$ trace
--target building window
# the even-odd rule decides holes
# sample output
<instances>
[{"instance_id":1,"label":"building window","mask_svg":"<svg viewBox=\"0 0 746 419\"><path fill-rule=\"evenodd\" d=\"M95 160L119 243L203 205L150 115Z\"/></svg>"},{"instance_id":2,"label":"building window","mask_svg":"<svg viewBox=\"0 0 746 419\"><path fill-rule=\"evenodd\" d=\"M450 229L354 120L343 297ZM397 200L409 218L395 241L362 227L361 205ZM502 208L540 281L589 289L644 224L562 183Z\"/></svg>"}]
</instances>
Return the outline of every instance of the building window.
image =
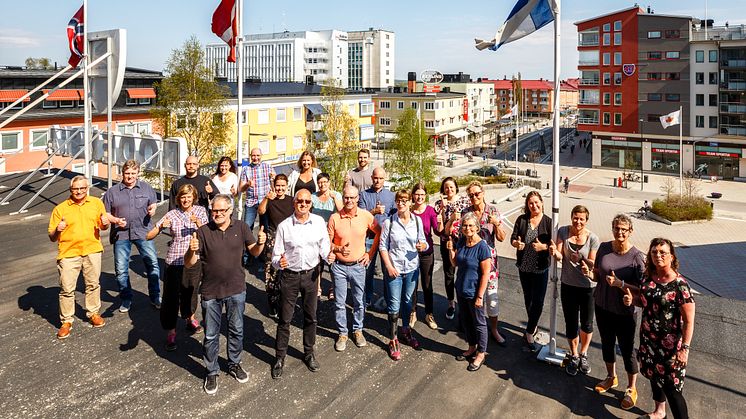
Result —
<instances>
[{"instance_id":1,"label":"building window","mask_svg":"<svg viewBox=\"0 0 746 419\"><path fill-rule=\"evenodd\" d=\"M300 107L296 107L294 108L293 109L293 120L297 121L302 119L302 108Z\"/></svg>"},{"instance_id":2,"label":"building window","mask_svg":"<svg viewBox=\"0 0 746 419\"><path fill-rule=\"evenodd\" d=\"M603 53L602 56L602 65L606 65L604 66L610 65L610 57L611 59L610 53Z\"/></svg>"},{"instance_id":3,"label":"building window","mask_svg":"<svg viewBox=\"0 0 746 419\"><path fill-rule=\"evenodd\" d=\"M695 59L696 63L703 63L704 61L704 50L696 50L695 53Z\"/></svg>"},{"instance_id":4,"label":"building window","mask_svg":"<svg viewBox=\"0 0 746 419\"><path fill-rule=\"evenodd\" d=\"M75 101L69 100L61 100L63 101L59 101L59 107L62 108L71 108L75 107Z\"/></svg>"},{"instance_id":5,"label":"building window","mask_svg":"<svg viewBox=\"0 0 746 419\"><path fill-rule=\"evenodd\" d=\"M698 84L704 84L704 73L702 72L696 72L695 75L695 83Z\"/></svg>"},{"instance_id":6,"label":"building window","mask_svg":"<svg viewBox=\"0 0 746 419\"><path fill-rule=\"evenodd\" d=\"M434 103L432 102L425 102L424 105L424 109L427 110L434 110Z\"/></svg>"},{"instance_id":7,"label":"building window","mask_svg":"<svg viewBox=\"0 0 746 419\"><path fill-rule=\"evenodd\" d=\"M709 106L714 106L715 108L718 104L718 101L717 94L709 94Z\"/></svg>"},{"instance_id":8,"label":"building window","mask_svg":"<svg viewBox=\"0 0 746 419\"><path fill-rule=\"evenodd\" d=\"M187 120L186 115L182 114L176 116L176 128L179 129L185 129L187 126ZM122 126L122 124L118 124L118 126Z\"/></svg>"},{"instance_id":9,"label":"building window","mask_svg":"<svg viewBox=\"0 0 746 419\"><path fill-rule=\"evenodd\" d=\"M709 72L709 83L710 85L714 85L718 83L718 73L716 72Z\"/></svg>"},{"instance_id":10,"label":"building window","mask_svg":"<svg viewBox=\"0 0 746 419\"><path fill-rule=\"evenodd\" d=\"M620 113L615 113L614 116L614 125L617 126L621 126L622 124L622 114Z\"/></svg>"},{"instance_id":11,"label":"building window","mask_svg":"<svg viewBox=\"0 0 746 419\"><path fill-rule=\"evenodd\" d=\"M360 103L360 115L361 117L368 116L372 116L374 113L374 104L371 102L363 102L365 103Z\"/></svg>"},{"instance_id":12,"label":"building window","mask_svg":"<svg viewBox=\"0 0 746 419\"><path fill-rule=\"evenodd\" d=\"M622 45L622 34L621 32L618 32L614 33L614 45Z\"/></svg>"},{"instance_id":13,"label":"building window","mask_svg":"<svg viewBox=\"0 0 746 419\"><path fill-rule=\"evenodd\" d=\"M381 101L379 104L380 109L390 109L390 102L388 101Z\"/></svg>"},{"instance_id":14,"label":"building window","mask_svg":"<svg viewBox=\"0 0 746 419\"><path fill-rule=\"evenodd\" d=\"M664 37L667 38L680 38L680 31L678 30L665 30L664 33Z\"/></svg>"},{"instance_id":15,"label":"building window","mask_svg":"<svg viewBox=\"0 0 746 419\"><path fill-rule=\"evenodd\" d=\"M224 115L221 113L213 113L212 118L212 125L213 127L222 125L223 123Z\"/></svg>"},{"instance_id":16,"label":"building window","mask_svg":"<svg viewBox=\"0 0 746 419\"><path fill-rule=\"evenodd\" d=\"M404 108L404 102L402 101L398 101L397 104L397 109L399 110L403 110Z\"/></svg>"},{"instance_id":17,"label":"building window","mask_svg":"<svg viewBox=\"0 0 746 419\"><path fill-rule=\"evenodd\" d=\"M603 105L610 105L610 103L611 93L607 92L604 92L603 95Z\"/></svg>"},{"instance_id":18,"label":"building window","mask_svg":"<svg viewBox=\"0 0 746 419\"><path fill-rule=\"evenodd\" d=\"M424 127L427 128L434 128L434 121L430 120L425 120L424 123Z\"/></svg>"},{"instance_id":19,"label":"building window","mask_svg":"<svg viewBox=\"0 0 746 419\"><path fill-rule=\"evenodd\" d=\"M32 141L30 145L30 150L42 150L46 149L47 144L48 140L48 130L41 130L37 131L31 131Z\"/></svg>"},{"instance_id":20,"label":"building window","mask_svg":"<svg viewBox=\"0 0 746 419\"><path fill-rule=\"evenodd\" d=\"M47 109L56 108L58 107L58 103L59 102L55 101L44 100L42 106L43 104L43 109Z\"/></svg>"},{"instance_id":21,"label":"building window","mask_svg":"<svg viewBox=\"0 0 746 419\"><path fill-rule=\"evenodd\" d=\"M717 129L718 127L718 117L716 116L710 116L709 119L709 128L712 128Z\"/></svg>"},{"instance_id":22,"label":"building window","mask_svg":"<svg viewBox=\"0 0 746 419\"><path fill-rule=\"evenodd\" d=\"M718 51L716 50L709 50L709 62L712 63L716 63L718 58Z\"/></svg>"},{"instance_id":23,"label":"building window","mask_svg":"<svg viewBox=\"0 0 746 419\"><path fill-rule=\"evenodd\" d=\"M276 122L285 122L286 120L286 108L280 108L276 109Z\"/></svg>"},{"instance_id":24,"label":"building window","mask_svg":"<svg viewBox=\"0 0 746 419\"><path fill-rule=\"evenodd\" d=\"M622 21L620 20L618 20L614 22L614 31L621 31L622 29Z\"/></svg>"},{"instance_id":25,"label":"building window","mask_svg":"<svg viewBox=\"0 0 746 419\"><path fill-rule=\"evenodd\" d=\"M126 104L127 106L136 105L138 104L138 100L136 98L132 98L128 96L127 96L126 100Z\"/></svg>"},{"instance_id":26,"label":"building window","mask_svg":"<svg viewBox=\"0 0 746 419\"><path fill-rule=\"evenodd\" d=\"M622 105L622 93L614 93L614 105L616 105L617 106Z\"/></svg>"},{"instance_id":27,"label":"building window","mask_svg":"<svg viewBox=\"0 0 746 419\"><path fill-rule=\"evenodd\" d=\"M416 110L418 107L418 106L417 102L411 102L411 108Z\"/></svg>"},{"instance_id":28,"label":"building window","mask_svg":"<svg viewBox=\"0 0 746 419\"><path fill-rule=\"evenodd\" d=\"M658 51L651 51L647 53L648 57L647 55L648 60L661 60L662 58L662 52Z\"/></svg>"},{"instance_id":29,"label":"building window","mask_svg":"<svg viewBox=\"0 0 746 419\"><path fill-rule=\"evenodd\" d=\"M257 123L260 124L268 124L269 122L269 109L259 109L257 115Z\"/></svg>"},{"instance_id":30,"label":"building window","mask_svg":"<svg viewBox=\"0 0 746 419\"><path fill-rule=\"evenodd\" d=\"M151 103L151 98L141 98L139 99L138 100L138 104L141 105L150 105ZM82 104L83 101L80 101L81 103L79 106L83 106Z\"/></svg>"},{"instance_id":31,"label":"building window","mask_svg":"<svg viewBox=\"0 0 746 419\"><path fill-rule=\"evenodd\" d=\"M660 39L661 37L661 32L659 31L649 31L647 34L648 39Z\"/></svg>"},{"instance_id":32,"label":"building window","mask_svg":"<svg viewBox=\"0 0 746 419\"><path fill-rule=\"evenodd\" d=\"M579 51L579 60L578 64L581 66L595 66L599 65L599 50L591 50L589 51Z\"/></svg>"},{"instance_id":33,"label":"building window","mask_svg":"<svg viewBox=\"0 0 746 419\"><path fill-rule=\"evenodd\" d=\"M615 72L614 75L614 84L617 85L621 85L622 83L622 73L620 72Z\"/></svg>"},{"instance_id":34,"label":"building window","mask_svg":"<svg viewBox=\"0 0 746 419\"><path fill-rule=\"evenodd\" d=\"M382 126L390 126L391 124L391 119L389 118L381 117L383 118L379 118L379 124Z\"/></svg>"},{"instance_id":35,"label":"building window","mask_svg":"<svg viewBox=\"0 0 746 419\"><path fill-rule=\"evenodd\" d=\"M263 140L258 141L258 147L261 151L263 155L266 155L270 153L270 146L268 138Z\"/></svg>"},{"instance_id":36,"label":"building window","mask_svg":"<svg viewBox=\"0 0 746 419\"><path fill-rule=\"evenodd\" d=\"M680 57L680 52L678 51L667 51L666 54L666 59L669 60L678 60Z\"/></svg>"},{"instance_id":37,"label":"building window","mask_svg":"<svg viewBox=\"0 0 746 419\"><path fill-rule=\"evenodd\" d=\"M601 36L603 36L603 46L609 46L611 41L611 34L609 33L605 33Z\"/></svg>"},{"instance_id":38,"label":"building window","mask_svg":"<svg viewBox=\"0 0 746 419\"><path fill-rule=\"evenodd\" d=\"M293 148L294 150L298 150L303 148L303 140L302 136L294 136L293 139Z\"/></svg>"},{"instance_id":39,"label":"building window","mask_svg":"<svg viewBox=\"0 0 746 419\"><path fill-rule=\"evenodd\" d=\"M614 55L614 65L622 65L622 53L620 52L615 52Z\"/></svg>"},{"instance_id":40,"label":"building window","mask_svg":"<svg viewBox=\"0 0 746 419\"><path fill-rule=\"evenodd\" d=\"M680 73L675 73L664 73L666 78L664 79L667 80L680 80Z\"/></svg>"},{"instance_id":41,"label":"building window","mask_svg":"<svg viewBox=\"0 0 746 419\"><path fill-rule=\"evenodd\" d=\"M611 30L611 26L610 23L605 23L604 25L603 23L602 30L605 32L609 32Z\"/></svg>"},{"instance_id":42,"label":"building window","mask_svg":"<svg viewBox=\"0 0 746 419\"><path fill-rule=\"evenodd\" d=\"M646 73L646 80L662 80L661 73L653 72L649 73Z\"/></svg>"},{"instance_id":43,"label":"building window","mask_svg":"<svg viewBox=\"0 0 746 419\"><path fill-rule=\"evenodd\" d=\"M22 132L3 132L0 136L0 152L13 152L20 151L22 147Z\"/></svg>"},{"instance_id":44,"label":"building window","mask_svg":"<svg viewBox=\"0 0 746 419\"><path fill-rule=\"evenodd\" d=\"M609 112L604 112L603 115L603 125L610 125L611 121L611 117Z\"/></svg>"},{"instance_id":45,"label":"building window","mask_svg":"<svg viewBox=\"0 0 746 419\"><path fill-rule=\"evenodd\" d=\"M704 116L700 115L696 115L695 119L695 123L697 128L704 128Z\"/></svg>"},{"instance_id":46,"label":"building window","mask_svg":"<svg viewBox=\"0 0 746 419\"><path fill-rule=\"evenodd\" d=\"M647 117L647 122L650 122L659 123L660 121L661 114L648 114Z\"/></svg>"},{"instance_id":47,"label":"building window","mask_svg":"<svg viewBox=\"0 0 746 419\"><path fill-rule=\"evenodd\" d=\"M704 106L704 94L696 94L695 98L696 98L695 106Z\"/></svg>"},{"instance_id":48,"label":"building window","mask_svg":"<svg viewBox=\"0 0 746 419\"><path fill-rule=\"evenodd\" d=\"M611 83L611 73L610 73L607 72L603 73L603 85L610 85Z\"/></svg>"},{"instance_id":49,"label":"building window","mask_svg":"<svg viewBox=\"0 0 746 419\"><path fill-rule=\"evenodd\" d=\"M647 97L648 99L648 101L661 101L662 99L662 94L660 93L648 93Z\"/></svg>"},{"instance_id":50,"label":"building window","mask_svg":"<svg viewBox=\"0 0 746 419\"><path fill-rule=\"evenodd\" d=\"M665 100L668 102L679 102L680 100L680 94L676 93L669 93L665 94Z\"/></svg>"},{"instance_id":51,"label":"building window","mask_svg":"<svg viewBox=\"0 0 746 419\"><path fill-rule=\"evenodd\" d=\"M286 139L285 137L277 137L275 141L275 149L276 153L282 153L286 152L287 148Z\"/></svg>"}]
</instances>

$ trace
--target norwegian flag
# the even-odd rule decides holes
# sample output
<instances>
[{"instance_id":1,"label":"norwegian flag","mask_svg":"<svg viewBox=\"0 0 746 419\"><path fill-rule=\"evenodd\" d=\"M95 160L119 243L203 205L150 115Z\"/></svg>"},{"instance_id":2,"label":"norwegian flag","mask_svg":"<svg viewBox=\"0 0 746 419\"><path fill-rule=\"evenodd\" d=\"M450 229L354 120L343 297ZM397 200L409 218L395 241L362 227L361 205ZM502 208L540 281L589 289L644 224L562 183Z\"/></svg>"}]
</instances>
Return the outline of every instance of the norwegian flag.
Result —
<instances>
[{"instance_id":1,"label":"norwegian flag","mask_svg":"<svg viewBox=\"0 0 746 419\"><path fill-rule=\"evenodd\" d=\"M81 7L70 20L67 27L67 31L68 43L71 54L70 58L68 62L72 67L77 67L83 56L84 46L84 9L82 5Z\"/></svg>"},{"instance_id":2,"label":"norwegian flag","mask_svg":"<svg viewBox=\"0 0 746 419\"><path fill-rule=\"evenodd\" d=\"M226 42L230 46L230 51L226 61L236 63L236 55L235 51L237 31L236 0L222 0L212 16L212 32Z\"/></svg>"}]
</instances>

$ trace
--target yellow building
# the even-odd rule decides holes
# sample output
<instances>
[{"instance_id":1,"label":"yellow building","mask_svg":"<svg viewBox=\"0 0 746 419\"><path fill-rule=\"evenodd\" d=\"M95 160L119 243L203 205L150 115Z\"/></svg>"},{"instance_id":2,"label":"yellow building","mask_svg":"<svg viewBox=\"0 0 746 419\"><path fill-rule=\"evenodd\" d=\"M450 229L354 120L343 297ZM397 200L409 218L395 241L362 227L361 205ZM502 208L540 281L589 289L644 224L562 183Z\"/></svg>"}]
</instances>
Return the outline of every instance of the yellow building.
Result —
<instances>
[{"instance_id":1,"label":"yellow building","mask_svg":"<svg viewBox=\"0 0 746 419\"><path fill-rule=\"evenodd\" d=\"M244 86L243 101L241 109L242 133L242 146L241 157L247 158L250 150L257 147L262 150L263 161L276 165L297 161L301 153L309 147L308 138L310 133L316 140L323 125L323 115L326 111L322 104L321 86L301 83L283 82L262 83L258 82L246 82ZM354 134L361 148L369 148L371 140L376 137L372 120L374 112L373 102L370 94L347 94L340 99L340 103L357 121L357 128ZM232 96L227 105L226 111L236 109L237 104L236 83L228 83ZM235 151L237 128L234 124L230 137L234 139L226 151L230 153Z\"/></svg>"}]
</instances>

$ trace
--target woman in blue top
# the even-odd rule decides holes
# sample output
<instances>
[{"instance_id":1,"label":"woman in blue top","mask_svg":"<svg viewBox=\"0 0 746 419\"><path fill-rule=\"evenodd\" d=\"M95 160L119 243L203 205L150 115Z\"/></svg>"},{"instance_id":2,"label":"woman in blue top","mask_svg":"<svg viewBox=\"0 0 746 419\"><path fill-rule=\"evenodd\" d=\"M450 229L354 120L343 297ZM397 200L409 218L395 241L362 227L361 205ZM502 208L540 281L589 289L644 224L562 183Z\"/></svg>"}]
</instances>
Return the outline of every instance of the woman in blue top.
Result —
<instances>
[{"instance_id":1,"label":"woman in blue top","mask_svg":"<svg viewBox=\"0 0 746 419\"><path fill-rule=\"evenodd\" d=\"M469 360L468 371L477 371L484 361L487 347L488 335L487 323L484 308L484 296L486 291L491 269L491 250L489 246L479 235L480 225L479 220L474 213L467 213L461 220L461 238L455 248L452 241L448 241L446 245L449 251L450 260L457 268L455 287L458 298L459 315L465 331L469 348L464 352L456 357L457 360Z\"/></svg>"},{"instance_id":2,"label":"woman in blue top","mask_svg":"<svg viewBox=\"0 0 746 419\"><path fill-rule=\"evenodd\" d=\"M384 268L383 273L387 290L386 297L388 317L390 328L389 356L394 360L399 360L401 356L397 332L399 313L401 308L402 328L402 341L416 350L420 346L411 329L409 321L412 308L412 295L418 278L419 262L419 252L425 252L429 247L425 237L421 219L410 212L410 191L402 190L395 194L395 201L397 212L385 220L383 224L380 239L379 248Z\"/></svg>"}]
</instances>

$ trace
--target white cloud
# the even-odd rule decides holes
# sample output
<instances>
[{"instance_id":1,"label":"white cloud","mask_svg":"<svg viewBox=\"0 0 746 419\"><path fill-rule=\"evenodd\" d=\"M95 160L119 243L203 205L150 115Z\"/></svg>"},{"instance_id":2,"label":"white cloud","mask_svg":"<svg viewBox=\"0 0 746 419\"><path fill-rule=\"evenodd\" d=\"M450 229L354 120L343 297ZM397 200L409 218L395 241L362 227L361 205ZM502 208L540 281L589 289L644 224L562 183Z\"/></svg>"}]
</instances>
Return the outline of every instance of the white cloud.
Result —
<instances>
[{"instance_id":1,"label":"white cloud","mask_svg":"<svg viewBox=\"0 0 746 419\"><path fill-rule=\"evenodd\" d=\"M42 41L41 37L36 36L32 33L24 31L12 29L8 29L0 31L0 47L11 48L22 48L37 47L41 45Z\"/></svg>"}]
</instances>

